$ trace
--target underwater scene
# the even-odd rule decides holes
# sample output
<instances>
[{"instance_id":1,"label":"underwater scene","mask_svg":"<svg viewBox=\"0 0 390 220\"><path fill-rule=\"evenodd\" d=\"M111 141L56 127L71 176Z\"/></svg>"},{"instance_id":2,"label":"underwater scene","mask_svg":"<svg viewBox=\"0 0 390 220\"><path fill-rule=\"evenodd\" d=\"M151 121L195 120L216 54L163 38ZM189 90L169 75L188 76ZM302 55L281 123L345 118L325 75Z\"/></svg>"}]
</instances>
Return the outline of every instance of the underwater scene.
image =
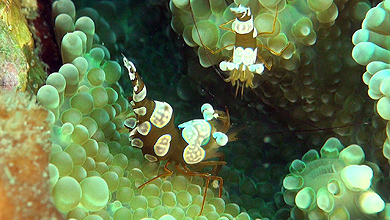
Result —
<instances>
[{"instance_id":1,"label":"underwater scene","mask_svg":"<svg viewBox=\"0 0 390 220\"><path fill-rule=\"evenodd\" d=\"M326 220L390 219L390 45L390 0L106 0L0 0L0 220L20 219L135 220L250 220Z\"/></svg>"}]
</instances>

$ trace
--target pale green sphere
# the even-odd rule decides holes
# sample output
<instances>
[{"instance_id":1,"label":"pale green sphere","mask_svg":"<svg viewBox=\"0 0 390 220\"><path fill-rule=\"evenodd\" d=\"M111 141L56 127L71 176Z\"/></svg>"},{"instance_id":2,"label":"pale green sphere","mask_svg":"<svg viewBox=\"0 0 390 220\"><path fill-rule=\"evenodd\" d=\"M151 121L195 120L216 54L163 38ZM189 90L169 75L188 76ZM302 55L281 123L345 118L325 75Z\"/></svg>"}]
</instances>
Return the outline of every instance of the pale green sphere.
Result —
<instances>
[{"instance_id":1,"label":"pale green sphere","mask_svg":"<svg viewBox=\"0 0 390 220\"><path fill-rule=\"evenodd\" d=\"M203 1L197 0L199 1L190 1L192 7L191 7L195 17L207 17L211 14L210 5L209 6L208 1Z\"/></svg>"},{"instance_id":2,"label":"pale green sphere","mask_svg":"<svg viewBox=\"0 0 390 220\"><path fill-rule=\"evenodd\" d=\"M57 89L58 93L60 93L64 91L66 86L66 81L63 75L59 73L56 72L49 75L46 80L46 84L55 87Z\"/></svg>"},{"instance_id":3,"label":"pale green sphere","mask_svg":"<svg viewBox=\"0 0 390 220\"><path fill-rule=\"evenodd\" d=\"M107 184L103 178L95 176L91 176L93 177L88 177L81 182L80 184L82 191L81 203L87 210L92 211L98 211L106 206L109 199L109 196L110 192Z\"/></svg>"},{"instance_id":4,"label":"pale green sphere","mask_svg":"<svg viewBox=\"0 0 390 220\"><path fill-rule=\"evenodd\" d=\"M210 48L214 48L218 42L219 34L219 29L212 21L204 20L202 21L197 22L197 29L194 27L192 30L192 38L197 45L198 43L198 46L202 46L204 45ZM200 38L201 39L203 40L201 42Z\"/></svg>"},{"instance_id":5,"label":"pale green sphere","mask_svg":"<svg viewBox=\"0 0 390 220\"><path fill-rule=\"evenodd\" d=\"M181 191L186 190L188 186L188 182L186 178L187 177L181 176L176 176L171 179L172 186L173 184L173 189L178 190L176 191Z\"/></svg>"},{"instance_id":6,"label":"pale green sphere","mask_svg":"<svg viewBox=\"0 0 390 220\"><path fill-rule=\"evenodd\" d=\"M78 125L82 120L83 117L81 112L78 110L74 108L70 108L61 113L61 121L64 125L67 122L71 123L74 126Z\"/></svg>"},{"instance_id":7,"label":"pale green sphere","mask_svg":"<svg viewBox=\"0 0 390 220\"><path fill-rule=\"evenodd\" d=\"M159 163L152 163L148 161L145 161L142 165L142 167L141 168L146 178L152 178L158 175L159 167Z\"/></svg>"},{"instance_id":8,"label":"pale green sphere","mask_svg":"<svg viewBox=\"0 0 390 220\"><path fill-rule=\"evenodd\" d=\"M377 103L377 108L376 108L378 113L382 118L386 120L390 120L390 98L385 96L380 99L379 100Z\"/></svg>"},{"instance_id":9,"label":"pale green sphere","mask_svg":"<svg viewBox=\"0 0 390 220\"><path fill-rule=\"evenodd\" d=\"M108 113L103 109L99 108L95 108L90 114L90 117L95 120L95 121L100 129L104 128L109 124L110 120Z\"/></svg>"},{"instance_id":10,"label":"pale green sphere","mask_svg":"<svg viewBox=\"0 0 390 220\"><path fill-rule=\"evenodd\" d=\"M66 84L73 85L78 85L79 81L79 74L78 69L72 64L69 63L62 65L58 72L63 75L66 81ZM78 35L77 38L79 38Z\"/></svg>"},{"instance_id":11,"label":"pale green sphere","mask_svg":"<svg viewBox=\"0 0 390 220\"><path fill-rule=\"evenodd\" d=\"M154 208L152 212L152 217L155 219L171 219L173 220L173 216L172 218L163 218L161 217L168 214L167 208L163 206L159 206L155 208Z\"/></svg>"},{"instance_id":12,"label":"pale green sphere","mask_svg":"<svg viewBox=\"0 0 390 220\"><path fill-rule=\"evenodd\" d=\"M180 203L180 206L184 207L188 207L191 203L192 201L192 197L190 193L186 191L181 191L176 195L179 205Z\"/></svg>"},{"instance_id":13,"label":"pale green sphere","mask_svg":"<svg viewBox=\"0 0 390 220\"><path fill-rule=\"evenodd\" d=\"M122 112L122 108L119 104L115 102L115 103L112 104L112 106L115 110L116 114L118 114Z\"/></svg>"},{"instance_id":14,"label":"pale green sphere","mask_svg":"<svg viewBox=\"0 0 390 220\"><path fill-rule=\"evenodd\" d=\"M93 215L90 215L82 219L83 220L104 220L102 217L96 214L91 214Z\"/></svg>"},{"instance_id":15,"label":"pale green sphere","mask_svg":"<svg viewBox=\"0 0 390 220\"><path fill-rule=\"evenodd\" d=\"M238 215L237 215L236 219L239 220L250 220L251 219L249 215L245 212L242 212Z\"/></svg>"},{"instance_id":16,"label":"pale green sphere","mask_svg":"<svg viewBox=\"0 0 390 220\"><path fill-rule=\"evenodd\" d=\"M81 165L85 162L86 158L86 154L85 149L80 145L76 144L72 144L68 146L67 146L64 151L68 153L71 157L74 165Z\"/></svg>"},{"instance_id":17,"label":"pale green sphere","mask_svg":"<svg viewBox=\"0 0 390 220\"><path fill-rule=\"evenodd\" d=\"M129 107L129 103L126 98L122 97L124 96L119 96L119 97L116 103L120 105L121 109L120 110L122 111L116 111L119 112L125 112L127 111Z\"/></svg>"},{"instance_id":18,"label":"pale green sphere","mask_svg":"<svg viewBox=\"0 0 390 220\"><path fill-rule=\"evenodd\" d=\"M131 211L127 208L126 207L122 207L115 211L113 218L115 220L119 220L132 219L132 215Z\"/></svg>"},{"instance_id":19,"label":"pale green sphere","mask_svg":"<svg viewBox=\"0 0 390 220\"><path fill-rule=\"evenodd\" d=\"M130 202L130 208L132 208L134 210L141 208L142 209L147 209L148 205L147 199L143 196L140 195L138 196L133 197L131 201Z\"/></svg>"},{"instance_id":20,"label":"pale green sphere","mask_svg":"<svg viewBox=\"0 0 390 220\"><path fill-rule=\"evenodd\" d=\"M108 113L110 120L115 119L113 118L117 115L116 112L115 108L110 105L111 104L107 104L102 108Z\"/></svg>"},{"instance_id":21,"label":"pale green sphere","mask_svg":"<svg viewBox=\"0 0 390 220\"><path fill-rule=\"evenodd\" d=\"M93 96L94 103L94 107L97 108L103 108L108 102L108 96L106 90L102 87L95 87L90 91L92 96Z\"/></svg>"},{"instance_id":22,"label":"pale green sphere","mask_svg":"<svg viewBox=\"0 0 390 220\"><path fill-rule=\"evenodd\" d=\"M89 157L87 157L83 165L82 165L88 173L88 171L90 171L94 170L96 166L96 164L93 158Z\"/></svg>"},{"instance_id":23,"label":"pale green sphere","mask_svg":"<svg viewBox=\"0 0 390 220\"><path fill-rule=\"evenodd\" d=\"M173 187L171 182L169 181L164 181L162 184L161 191L164 192L169 192L173 190Z\"/></svg>"},{"instance_id":24,"label":"pale green sphere","mask_svg":"<svg viewBox=\"0 0 390 220\"><path fill-rule=\"evenodd\" d=\"M68 212L66 217L68 218L66 219L72 219L70 218L78 219L82 219L86 217L87 216L87 212L81 208L80 207L76 207L76 208Z\"/></svg>"},{"instance_id":25,"label":"pale green sphere","mask_svg":"<svg viewBox=\"0 0 390 220\"><path fill-rule=\"evenodd\" d=\"M97 156L95 157L94 158L96 162L106 162L108 159L110 152L109 154L109 149L107 145L103 142L99 142L98 145L99 149L98 150Z\"/></svg>"},{"instance_id":26,"label":"pale green sphere","mask_svg":"<svg viewBox=\"0 0 390 220\"><path fill-rule=\"evenodd\" d=\"M110 84L116 83L119 79L121 75L121 67L117 62L113 61L106 61L103 66L103 70L104 70L106 74L105 75L105 80Z\"/></svg>"},{"instance_id":27,"label":"pale green sphere","mask_svg":"<svg viewBox=\"0 0 390 220\"><path fill-rule=\"evenodd\" d=\"M54 108L58 107L59 103L59 95L56 88L54 86L48 85L44 85L38 90L37 97L38 102L44 106L51 109Z\"/></svg>"},{"instance_id":28,"label":"pale green sphere","mask_svg":"<svg viewBox=\"0 0 390 220\"><path fill-rule=\"evenodd\" d=\"M52 196L54 203L57 208L58 209L63 212L67 212L73 209L79 204L81 197L81 188L79 184L76 179L72 178L74 177L65 176L65 177L60 178L54 187L52 192Z\"/></svg>"},{"instance_id":29,"label":"pale green sphere","mask_svg":"<svg viewBox=\"0 0 390 220\"><path fill-rule=\"evenodd\" d=\"M219 219L220 215L215 211L210 211L212 212L208 212L206 216L207 219Z\"/></svg>"},{"instance_id":30,"label":"pale green sphere","mask_svg":"<svg viewBox=\"0 0 390 220\"><path fill-rule=\"evenodd\" d=\"M80 80L81 79L83 79L84 75L88 69L88 61L83 57L79 57L75 58L72 62L72 64L78 69L79 73Z\"/></svg>"},{"instance_id":31,"label":"pale green sphere","mask_svg":"<svg viewBox=\"0 0 390 220\"><path fill-rule=\"evenodd\" d=\"M102 176L102 177L106 182L111 193L117 190L119 183L119 177L116 172L108 171L110 172L105 172Z\"/></svg>"},{"instance_id":32,"label":"pale green sphere","mask_svg":"<svg viewBox=\"0 0 390 220\"><path fill-rule=\"evenodd\" d=\"M84 117L80 123L80 124L85 126L88 130L90 137L92 137L98 129L98 125L95 120L90 117Z\"/></svg>"},{"instance_id":33,"label":"pale green sphere","mask_svg":"<svg viewBox=\"0 0 390 220\"><path fill-rule=\"evenodd\" d=\"M153 196L159 197L160 195L160 188L154 184L152 183L150 183L143 187L141 194L147 198Z\"/></svg>"},{"instance_id":34,"label":"pale green sphere","mask_svg":"<svg viewBox=\"0 0 390 220\"><path fill-rule=\"evenodd\" d=\"M141 208L139 208L135 210L133 214L133 220L140 220L148 217L148 214L146 210Z\"/></svg>"},{"instance_id":35,"label":"pale green sphere","mask_svg":"<svg viewBox=\"0 0 390 220\"><path fill-rule=\"evenodd\" d=\"M190 193L193 196L197 195L201 195L203 193L202 190L199 185L194 184L190 184L192 185L189 185L186 191Z\"/></svg>"},{"instance_id":36,"label":"pale green sphere","mask_svg":"<svg viewBox=\"0 0 390 220\"><path fill-rule=\"evenodd\" d=\"M96 166L94 170L95 171L96 171L101 174L103 174L109 170L108 165L104 162L96 162Z\"/></svg>"},{"instance_id":37,"label":"pale green sphere","mask_svg":"<svg viewBox=\"0 0 390 220\"><path fill-rule=\"evenodd\" d=\"M201 206L204 198L203 194L201 195L196 195L192 197L192 203L190 204L195 205ZM206 192L206 201L207 199L207 194ZM207 190L207 191L208 192L212 190Z\"/></svg>"},{"instance_id":38,"label":"pale green sphere","mask_svg":"<svg viewBox=\"0 0 390 220\"><path fill-rule=\"evenodd\" d=\"M113 122L116 128L116 131L120 132L125 128L124 125L124 120L118 117L114 118L110 121ZM118 139L122 138L120 137L120 135ZM122 144L121 146L123 146Z\"/></svg>"},{"instance_id":39,"label":"pale green sphere","mask_svg":"<svg viewBox=\"0 0 390 220\"><path fill-rule=\"evenodd\" d=\"M119 97L117 92L112 88L110 87L105 88L106 91L108 96L108 104L112 104L116 102L118 98Z\"/></svg>"},{"instance_id":40,"label":"pale green sphere","mask_svg":"<svg viewBox=\"0 0 390 220\"><path fill-rule=\"evenodd\" d=\"M66 33L61 42L61 55L63 63L66 63L63 65L66 65L71 62L76 58L82 55L83 45L81 38L77 34L72 32L73 33ZM79 76L77 71L77 73L77 79ZM67 78L67 82L68 84L68 80ZM72 84L70 85L74 85L76 84Z\"/></svg>"},{"instance_id":41,"label":"pale green sphere","mask_svg":"<svg viewBox=\"0 0 390 220\"><path fill-rule=\"evenodd\" d=\"M240 212L240 207L238 205L234 203L229 203L231 204L227 204L225 208L225 213L227 213L233 216L237 216Z\"/></svg>"},{"instance_id":42,"label":"pale green sphere","mask_svg":"<svg viewBox=\"0 0 390 220\"><path fill-rule=\"evenodd\" d=\"M98 144L94 139L90 139L86 141L82 146L84 149L86 153L87 158L88 157L92 157L92 158L96 156L98 153Z\"/></svg>"},{"instance_id":43,"label":"pale green sphere","mask_svg":"<svg viewBox=\"0 0 390 220\"><path fill-rule=\"evenodd\" d=\"M128 178L132 181L136 180L137 179L142 180L144 179L144 175L142 171L138 168L135 168L131 169L128 173Z\"/></svg>"},{"instance_id":44,"label":"pale green sphere","mask_svg":"<svg viewBox=\"0 0 390 220\"><path fill-rule=\"evenodd\" d=\"M81 16L83 17L78 18L75 23L75 29L78 30L79 30L85 33L87 37L86 47L86 51L87 51L91 50L93 42L93 37L95 33L95 25L92 19L86 16Z\"/></svg>"},{"instance_id":45,"label":"pale green sphere","mask_svg":"<svg viewBox=\"0 0 390 220\"><path fill-rule=\"evenodd\" d=\"M91 94L87 92L79 92L70 99L70 103L72 108L78 109L82 114L87 114L91 112L94 106L93 107L94 102L93 98Z\"/></svg>"},{"instance_id":46,"label":"pale green sphere","mask_svg":"<svg viewBox=\"0 0 390 220\"><path fill-rule=\"evenodd\" d=\"M59 172L56 166L50 163L49 164L48 168L49 170L49 178L50 188L53 188L57 182L59 178Z\"/></svg>"},{"instance_id":47,"label":"pale green sphere","mask_svg":"<svg viewBox=\"0 0 390 220\"><path fill-rule=\"evenodd\" d=\"M98 142L104 142L106 139L104 134L102 130L100 129L98 129L93 136L90 137Z\"/></svg>"},{"instance_id":48,"label":"pale green sphere","mask_svg":"<svg viewBox=\"0 0 390 220\"><path fill-rule=\"evenodd\" d=\"M67 122L65 123L61 126L61 133L66 136L70 135L72 134L74 130L74 126L71 123Z\"/></svg>"},{"instance_id":49,"label":"pale green sphere","mask_svg":"<svg viewBox=\"0 0 390 220\"><path fill-rule=\"evenodd\" d=\"M88 171L87 173L87 177L101 177L101 174L94 170L92 171Z\"/></svg>"},{"instance_id":50,"label":"pale green sphere","mask_svg":"<svg viewBox=\"0 0 390 220\"><path fill-rule=\"evenodd\" d=\"M115 165L121 167L123 169L125 169L127 167L128 163L127 157L124 154L120 153L118 154L116 154L113 159L113 165ZM109 146L111 147L110 143ZM117 143L119 142L114 142ZM119 143L118 145L120 146Z\"/></svg>"},{"instance_id":51,"label":"pale green sphere","mask_svg":"<svg viewBox=\"0 0 390 220\"><path fill-rule=\"evenodd\" d=\"M164 192L162 195L162 201L165 206L172 207L176 206L177 203L176 196L173 192Z\"/></svg>"},{"instance_id":52,"label":"pale green sphere","mask_svg":"<svg viewBox=\"0 0 390 220\"><path fill-rule=\"evenodd\" d=\"M171 209L170 214L177 219L181 219L184 218L185 214L184 210L183 209L178 207L175 207Z\"/></svg>"},{"instance_id":53,"label":"pale green sphere","mask_svg":"<svg viewBox=\"0 0 390 220\"><path fill-rule=\"evenodd\" d=\"M315 11L323 11L329 8L333 2L333 0L308 0L307 2L310 9L311 9Z\"/></svg>"},{"instance_id":54,"label":"pale green sphere","mask_svg":"<svg viewBox=\"0 0 390 220\"><path fill-rule=\"evenodd\" d=\"M66 152L60 152L50 156L50 163L51 163L57 167L59 174L60 177L69 175L72 171L73 167L73 162L71 156Z\"/></svg>"},{"instance_id":55,"label":"pale green sphere","mask_svg":"<svg viewBox=\"0 0 390 220\"><path fill-rule=\"evenodd\" d=\"M104 82L105 78L105 73L103 69L99 68L93 68L89 70L87 74L87 78L89 82L92 86L98 86L102 84Z\"/></svg>"},{"instance_id":56,"label":"pale green sphere","mask_svg":"<svg viewBox=\"0 0 390 220\"><path fill-rule=\"evenodd\" d=\"M74 178L79 182L80 182L87 177L87 172L84 167L80 166L75 166L72 171L70 175L70 176Z\"/></svg>"},{"instance_id":57,"label":"pale green sphere","mask_svg":"<svg viewBox=\"0 0 390 220\"><path fill-rule=\"evenodd\" d=\"M201 207L197 205L192 205L187 209L186 214L186 216L193 218L197 217L199 214L201 210Z\"/></svg>"},{"instance_id":58,"label":"pale green sphere","mask_svg":"<svg viewBox=\"0 0 390 220\"><path fill-rule=\"evenodd\" d=\"M89 134L88 130L85 126L81 125L76 125L72 134L71 133L71 137L74 143L82 145L83 144L89 139Z\"/></svg>"},{"instance_id":59,"label":"pale green sphere","mask_svg":"<svg viewBox=\"0 0 390 220\"><path fill-rule=\"evenodd\" d=\"M105 53L103 49L99 47L96 47L91 49L89 54L97 64L100 64L104 58L105 57Z\"/></svg>"},{"instance_id":60,"label":"pale green sphere","mask_svg":"<svg viewBox=\"0 0 390 220\"><path fill-rule=\"evenodd\" d=\"M147 198L148 202L148 207L152 209L153 209L157 207L162 205L162 202L160 198L155 196L151 196Z\"/></svg>"},{"instance_id":61,"label":"pale green sphere","mask_svg":"<svg viewBox=\"0 0 390 220\"><path fill-rule=\"evenodd\" d=\"M124 187L120 188L117 192L116 197L121 203L127 203L131 201L131 200L134 196L134 191L129 187Z\"/></svg>"},{"instance_id":62,"label":"pale green sphere","mask_svg":"<svg viewBox=\"0 0 390 220\"><path fill-rule=\"evenodd\" d=\"M111 139L111 138L114 134L116 130L115 124L113 122L109 121L106 127L102 129L102 130L104 134L106 139ZM115 153L119 153L118 151Z\"/></svg>"},{"instance_id":63,"label":"pale green sphere","mask_svg":"<svg viewBox=\"0 0 390 220\"><path fill-rule=\"evenodd\" d=\"M123 187L129 187L131 185L131 181L126 177L120 177L119 180L119 184L118 189L121 189Z\"/></svg>"}]
</instances>

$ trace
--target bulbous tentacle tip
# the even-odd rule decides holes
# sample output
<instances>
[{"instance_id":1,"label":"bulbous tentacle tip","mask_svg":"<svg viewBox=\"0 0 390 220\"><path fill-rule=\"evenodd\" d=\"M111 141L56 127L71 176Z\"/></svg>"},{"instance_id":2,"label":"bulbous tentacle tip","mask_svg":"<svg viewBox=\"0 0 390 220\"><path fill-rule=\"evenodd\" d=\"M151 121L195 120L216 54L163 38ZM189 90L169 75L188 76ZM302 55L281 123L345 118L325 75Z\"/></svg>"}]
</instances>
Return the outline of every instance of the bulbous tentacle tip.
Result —
<instances>
[{"instance_id":1,"label":"bulbous tentacle tip","mask_svg":"<svg viewBox=\"0 0 390 220\"><path fill-rule=\"evenodd\" d=\"M203 118L208 121L212 119L213 119L214 115L215 112L213 108L209 103L206 103L202 105L201 109L202 115L203 113Z\"/></svg>"},{"instance_id":2,"label":"bulbous tentacle tip","mask_svg":"<svg viewBox=\"0 0 390 220\"><path fill-rule=\"evenodd\" d=\"M225 146L229 140L227 135L221 132L215 132L214 131L213 136L216 140L217 144L220 146Z\"/></svg>"}]
</instances>

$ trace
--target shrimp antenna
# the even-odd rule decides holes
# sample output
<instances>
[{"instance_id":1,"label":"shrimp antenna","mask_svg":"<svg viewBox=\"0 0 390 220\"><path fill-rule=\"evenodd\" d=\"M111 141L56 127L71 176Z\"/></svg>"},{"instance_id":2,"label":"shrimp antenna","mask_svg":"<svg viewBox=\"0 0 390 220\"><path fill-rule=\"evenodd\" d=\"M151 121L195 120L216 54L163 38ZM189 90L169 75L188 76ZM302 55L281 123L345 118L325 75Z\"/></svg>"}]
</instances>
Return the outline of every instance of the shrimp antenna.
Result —
<instances>
[{"instance_id":1,"label":"shrimp antenna","mask_svg":"<svg viewBox=\"0 0 390 220\"><path fill-rule=\"evenodd\" d=\"M196 23L195 17L192 10L191 2L191 0L189 4L190 12L194 25L195 28L201 44L202 44L202 49L203 47L204 52L206 55L210 64L219 76L221 79L225 81L226 79L222 73L218 70L212 62L208 52L207 51L205 47L202 39L200 35L199 30Z\"/></svg>"}]
</instances>

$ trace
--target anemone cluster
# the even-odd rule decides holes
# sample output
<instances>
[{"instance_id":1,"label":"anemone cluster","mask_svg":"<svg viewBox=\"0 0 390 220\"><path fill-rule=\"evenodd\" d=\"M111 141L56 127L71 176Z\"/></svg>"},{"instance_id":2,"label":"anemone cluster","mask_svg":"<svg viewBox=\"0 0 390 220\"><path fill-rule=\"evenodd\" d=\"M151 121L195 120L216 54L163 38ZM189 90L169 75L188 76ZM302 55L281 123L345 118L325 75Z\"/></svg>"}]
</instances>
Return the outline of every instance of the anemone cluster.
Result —
<instances>
[{"instance_id":1,"label":"anemone cluster","mask_svg":"<svg viewBox=\"0 0 390 220\"><path fill-rule=\"evenodd\" d=\"M376 112L387 122L385 129L387 137L383 144L383 154L389 161L390 157L390 125L388 121L390 118L389 104L390 106L389 91L389 73L390 63L388 59L389 53L388 35L390 32L388 25L390 21L390 1L383 1L375 7L369 10L362 24L362 29L360 29L354 33L352 40L355 45L352 55L355 61L360 64L366 66L366 70L362 77L363 81L368 87L368 94L371 99L376 100Z\"/></svg>"},{"instance_id":2,"label":"anemone cluster","mask_svg":"<svg viewBox=\"0 0 390 220\"><path fill-rule=\"evenodd\" d=\"M364 99L365 93L358 89L360 83L358 75L362 68L352 60L351 53L353 45L350 41L352 32L360 23L371 6L369 1L256 1L252 0L242 1L190 1L172 0L169 5L172 12L171 26L178 34L182 35L185 42L196 50L198 55L200 64L205 67L213 65L218 66L221 61L231 60L233 48L231 45L235 43L235 33L231 31L231 21L236 18L230 9L241 5L248 6L253 16L254 25L258 33L269 32L257 35L258 62L272 64L270 70L265 70L261 76L256 73L253 80L254 92L258 98L245 97L250 102L255 102L259 98L265 100L272 107L287 111L291 117L309 126L298 125L293 122L288 122L290 127L305 129L337 127L334 131L340 139L347 141L356 140L354 131L346 125L360 122L359 118L366 114L364 108L372 104L366 104ZM310 143L319 146L330 136L316 137L312 135ZM282 54L274 55L286 48Z\"/></svg>"},{"instance_id":3,"label":"anemone cluster","mask_svg":"<svg viewBox=\"0 0 390 220\"><path fill-rule=\"evenodd\" d=\"M199 215L203 199L203 179L198 177L186 177L177 175L165 180L159 179L147 185L141 189L137 189L141 184L158 174L158 164L147 162L141 152L132 148L129 141L127 129L124 129L124 119L133 113L128 101L124 98L122 88L117 82L121 75L122 68L117 62L109 60L110 54L106 48L95 41L95 26L93 20L87 16L76 17L75 9L73 3L68 0L60 0L53 3L53 12L55 20L56 39L61 42L61 56L64 64L58 71L49 75L44 86L38 90L37 99L39 103L49 109L50 121L54 124L52 128L52 148L49 163L51 193L55 207L69 218L82 219L105 219L109 217L116 219L140 219L144 218L165 219L187 219L194 218ZM213 191L208 190L202 216L213 219L223 217L228 218L249 219L248 213L240 213L240 208L234 204L226 204L222 198L215 198Z\"/></svg>"},{"instance_id":4,"label":"anemone cluster","mask_svg":"<svg viewBox=\"0 0 390 220\"><path fill-rule=\"evenodd\" d=\"M270 49L275 52L279 52L290 42L289 48L273 62L287 70L292 70L297 69L300 63L300 53L306 46L310 46L316 43L318 27L320 25L326 25L331 26L337 17L338 13L337 6L332 0L328 1L308 1L307 3L302 1L289 1L288 4L284 1L235 1L229 5L224 0L216 1L200 1L172 0L169 5L173 15L171 26L176 32L182 35L185 41L189 46L198 47L198 53L200 62L204 68L218 63L225 57L231 57L231 51L234 47L229 47L222 53L215 54L215 56L205 53L202 47L206 46L209 48L221 48L227 45L234 44L235 38L235 33L220 28L228 21L235 18L233 13L231 13L230 8L242 5L250 7L251 12L254 16L254 25L259 34L258 43L266 47L259 54L264 60L268 60ZM309 17L314 17L313 22ZM193 28L196 23L197 29ZM275 26L273 20L276 19Z\"/></svg>"},{"instance_id":5,"label":"anemone cluster","mask_svg":"<svg viewBox=\"0 0 390 220\"><path fill-rule=\"evenodd\" d=\"M291 219L298 219L371 219L386 218L387 210L378 215L378 213L383 211L385 207L385 203L382 199L375 191L375 183L383 176L379 168L375 163L365 162L365 154L361 147L357 145L351 145L345 148L337 138L329 138L322 148L319 155L317 151L313 149L307 152L302 158L302 161L297 159L292 162L289 168L291 173L286 176L283 181L283 193L285 202L292 206L297 206L291 210Z\"/></svg>"},{"instance_id":6,"label":"anemone cluster","mask_svg":"<svg viewBox=\"0 0 390 220\"><path fill-rule=\"evenodd\" d=\"M267 100L272 107L286 110L291 117L300 121L309 126L303 127L309 130L313 129L334 127L332 136L336 136L343 142L359 144L373 155L378 155L374 160L385 166L382 156L378 154L378 148L383 142L383 122L375 116L375 112L371 110L372 103L367 99L360 80L362 68L353 61L352 54L353 45L351 41L352 33L363 22L363 29L370 25L367 21L362 22L368 11L367 17L371 17L380 33L387 23L387 17L384 13L368 12L372 3L368 1L221 1L188 1L172 0L169 5L172 12L172 19L171 26L178 34L182 35L185 42L196 49L200 64L205 67L218 64L222 61L232 60L232 46L225 47L235 43L235 34L232 30L231 21L235 19L231 9L242 5L250 7L255 27L258 32L272 32L272 34L261 34L257 37L259 56L263 58L260 63L270 59L274 62L271 70L265 72L260 76L255 77L252 83L256 86L256 80L258 87L254 89L255 95L264 94L261 98ZM265 197L258 192L261 188L249 183L254 179L260 181L254 173L248 177L242 177L239 184L246 185L255 194L254 198ZM327 136L298 134L302 138L315 145L321 145ZM365 122L372 121L373 129L368 126L357 128L348 125ZM280 51L288 43L292 44L283 54L276 55L269 51ZM234 155L232 160L241 160L256 159L247 155L236 159ZM360 56L371 56L371 51L359 51ZM375 57L385 59L384 52L379 51ZM384 47L387 41L383 38L376 38ZM364 41L368 40L368 35L365 31L363 35ZM296 129L297 125L287 122L291 128ZM250 212L251 216L264 217L264 211L260 216ZM384 114L388 109L384 107L380 114ZM250 102L253 97L248 95L246 99ZM383 73L377 79L383 79ZM270 143L276 146L281 143ZM369 77L366 72L366 82ZM274 28L272 22L276 20ZM250 165L255 162L246 162ZM280 204L279 210L284 207ZM383 98L382 104L387 100ZM239 193L245 192L240 189Z\"/></svg>"}]
</instances>

